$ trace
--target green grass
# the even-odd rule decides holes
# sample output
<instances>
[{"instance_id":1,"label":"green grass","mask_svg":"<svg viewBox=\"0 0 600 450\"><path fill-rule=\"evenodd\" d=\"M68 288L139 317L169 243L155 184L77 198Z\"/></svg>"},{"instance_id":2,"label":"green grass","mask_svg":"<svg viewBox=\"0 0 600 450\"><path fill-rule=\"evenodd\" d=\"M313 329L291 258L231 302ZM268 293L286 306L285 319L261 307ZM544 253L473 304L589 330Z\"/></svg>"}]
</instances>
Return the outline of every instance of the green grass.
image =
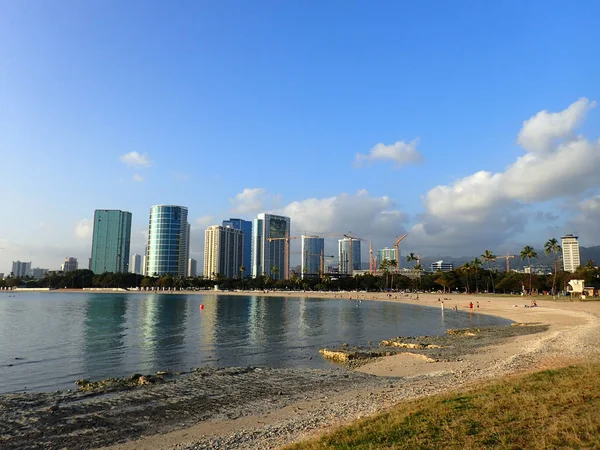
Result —
<instances>
[{"instance_id":1,"label":"green grass","mask_svg":"<svg viewBox=\"0 0 600 450\"><path fill-rule=\"evenodd\" d=\"M454 395L441 395L405 402L384 413L358 421L315 440L299 443L286 448L290 450L327 449L467 449L488 448L511 449L541 449L556 448L569 449L600 448L600 365L585 365L544 371L491 383Z\"/></svg>"}]
</instances>

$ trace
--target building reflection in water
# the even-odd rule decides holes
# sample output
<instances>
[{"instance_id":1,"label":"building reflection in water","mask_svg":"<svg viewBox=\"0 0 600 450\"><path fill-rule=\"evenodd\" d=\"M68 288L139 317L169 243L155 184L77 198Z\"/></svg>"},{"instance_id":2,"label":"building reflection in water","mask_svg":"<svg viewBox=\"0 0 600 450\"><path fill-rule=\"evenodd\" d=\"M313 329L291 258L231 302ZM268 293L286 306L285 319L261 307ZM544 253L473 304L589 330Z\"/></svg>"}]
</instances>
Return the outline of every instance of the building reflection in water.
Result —
<instances>
[{"instance_id":1,"label":"building reflection in water","mask_svg":"<svg viewBox=\"0 0 600 450\"><path fill-rule=\"evenodd\" d=\"M142 300L144 304L141 309L143 316L141 331L141 343L143 366L153 371L160 370L181 370L186 358L186 347L185 343L186 331L187 307L188 299L186 295L164 294L152 294Z\"/></svg>"},{"instance_id":2,"label":"building reflection in water","mask_svg":"<svg viewBox=\"0 0 600 450\"><path fill-rule=\"evenodd\" d=\"M105 294L103 295L92 295L87 298L84 325L84 374L92 374L95 379L115 376L115 374L120 374L124 371L125 339L126 330L127 296L120 294Z\"/></svg>"}]
</instances>

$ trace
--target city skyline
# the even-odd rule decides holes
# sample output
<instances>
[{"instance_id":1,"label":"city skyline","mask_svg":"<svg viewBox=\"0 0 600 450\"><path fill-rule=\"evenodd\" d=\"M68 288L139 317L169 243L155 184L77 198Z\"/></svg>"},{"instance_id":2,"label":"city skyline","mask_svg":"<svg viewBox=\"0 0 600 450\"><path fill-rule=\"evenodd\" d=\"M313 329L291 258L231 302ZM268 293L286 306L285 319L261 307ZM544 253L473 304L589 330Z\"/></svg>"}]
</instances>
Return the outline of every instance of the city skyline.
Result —
<instances>
[{"instance_id":1,"label":"city skyline","mask_svg":"<svg viewBox=\"0 0 600 450\"><path fill-rule=\"evenodd\" d=\"M486 247L498 254L515 253L526 244L541 249L545 240L573 233L585 248L600 244L596 225L600 217L600 115L596 103L600 98L596 77L600 63L593 57L600 33L593 20L600 12L597 2L555 3L552 8L539 1L468 5L451 1L436 5L391 3L375 5L304 2L300 4L269 2L239 5L190 3L143 11L110 0L100 3L42 5L14 2L4 5L0 33L0 151L4 168L0 188L6 193L0 233L0 272L10 273L12 261L32 261L35 266L57 270L66 256L77 258L83 268L90 255L94 208L112 208L132 212L131 254L143 255L148 233L147 210L152 205L169 202L189 207L191 258L203 260L204 229L229 217L253 218L261 212L292 217L293 235L352 232L379 248L392 247L396 236L408 233L401 252L445 256L479 255ZM335 239L327 239L325 253L337 254ZM300 252L300 241L294 240L291 250Z\"/></svg>"}]
</instances>

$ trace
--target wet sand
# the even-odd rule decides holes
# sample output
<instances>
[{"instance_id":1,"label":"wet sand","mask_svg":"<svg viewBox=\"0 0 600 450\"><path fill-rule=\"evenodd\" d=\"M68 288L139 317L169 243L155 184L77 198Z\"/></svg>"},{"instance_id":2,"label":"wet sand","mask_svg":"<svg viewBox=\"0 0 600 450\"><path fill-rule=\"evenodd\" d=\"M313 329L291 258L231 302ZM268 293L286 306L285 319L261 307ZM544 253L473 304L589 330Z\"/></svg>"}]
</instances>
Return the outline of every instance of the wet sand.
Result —
<instances>
[{"instance_id":1,"label":"wet sand","mask_svg":"<svg viewBox=\"0 0 600 450\"><path fill-rule=\"evenodd\" d=\"M599 357L596 343L600 337L600 302L555 302L551 299L538 301L539 307L527 308L528 298L436 294L396 295L361 293L337 293L223 292L228 295L297 296L412 302L442 309L438 298L444 299L444 314L452 314L454 305L461 310L469 310L469 301L474 303L473 314L491 314L522 323L540 323L549 325L538 333L500 333L487 339L475 337L470 341L455 341L452 352L435 354L429 359L421 358L412 351L377 359L352 371L342 369L329 371L286 369L254 369L250 368L206 369L177 377L173 381L122 391L102 393L63 392L44 394L11 394L0 396L0 448L96 448L113 444L112 449L172 448L274 448L301 438L318 434L330 428L382 410L405 399L460 388L468 384L513 373L557 366ZM200 294L215 294L213 290Z\"/></svg>"}]
</instances>

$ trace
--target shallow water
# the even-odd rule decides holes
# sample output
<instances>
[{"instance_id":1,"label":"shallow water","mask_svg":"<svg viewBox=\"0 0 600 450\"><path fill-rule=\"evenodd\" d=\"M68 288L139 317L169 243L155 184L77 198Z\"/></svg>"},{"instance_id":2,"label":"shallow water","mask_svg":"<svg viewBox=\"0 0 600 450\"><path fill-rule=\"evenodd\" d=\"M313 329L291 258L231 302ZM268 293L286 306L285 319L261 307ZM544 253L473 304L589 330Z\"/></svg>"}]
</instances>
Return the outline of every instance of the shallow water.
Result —
<instances>
[{"instance_id":1,"label":"shallow water","mask_svg":"<svg viewBox=\"0 0 600 450\"><path fill-rule=\"evenodd\" d=\"M74 387L74 381L83 378L94 380L140 373L153 373L159 370L185 371L197 366L243 366L325 368L333 366L317 353L320 348L337 344L364 345L370 340L374 342L396 336L442 335L449 328L510 324L508 320L474 313L446 310L409 304L302 297L279 297L210 295L90 293L19 293L13 294L0 293L0 392L47 391Z\"/></svg>"}]
</instances>

